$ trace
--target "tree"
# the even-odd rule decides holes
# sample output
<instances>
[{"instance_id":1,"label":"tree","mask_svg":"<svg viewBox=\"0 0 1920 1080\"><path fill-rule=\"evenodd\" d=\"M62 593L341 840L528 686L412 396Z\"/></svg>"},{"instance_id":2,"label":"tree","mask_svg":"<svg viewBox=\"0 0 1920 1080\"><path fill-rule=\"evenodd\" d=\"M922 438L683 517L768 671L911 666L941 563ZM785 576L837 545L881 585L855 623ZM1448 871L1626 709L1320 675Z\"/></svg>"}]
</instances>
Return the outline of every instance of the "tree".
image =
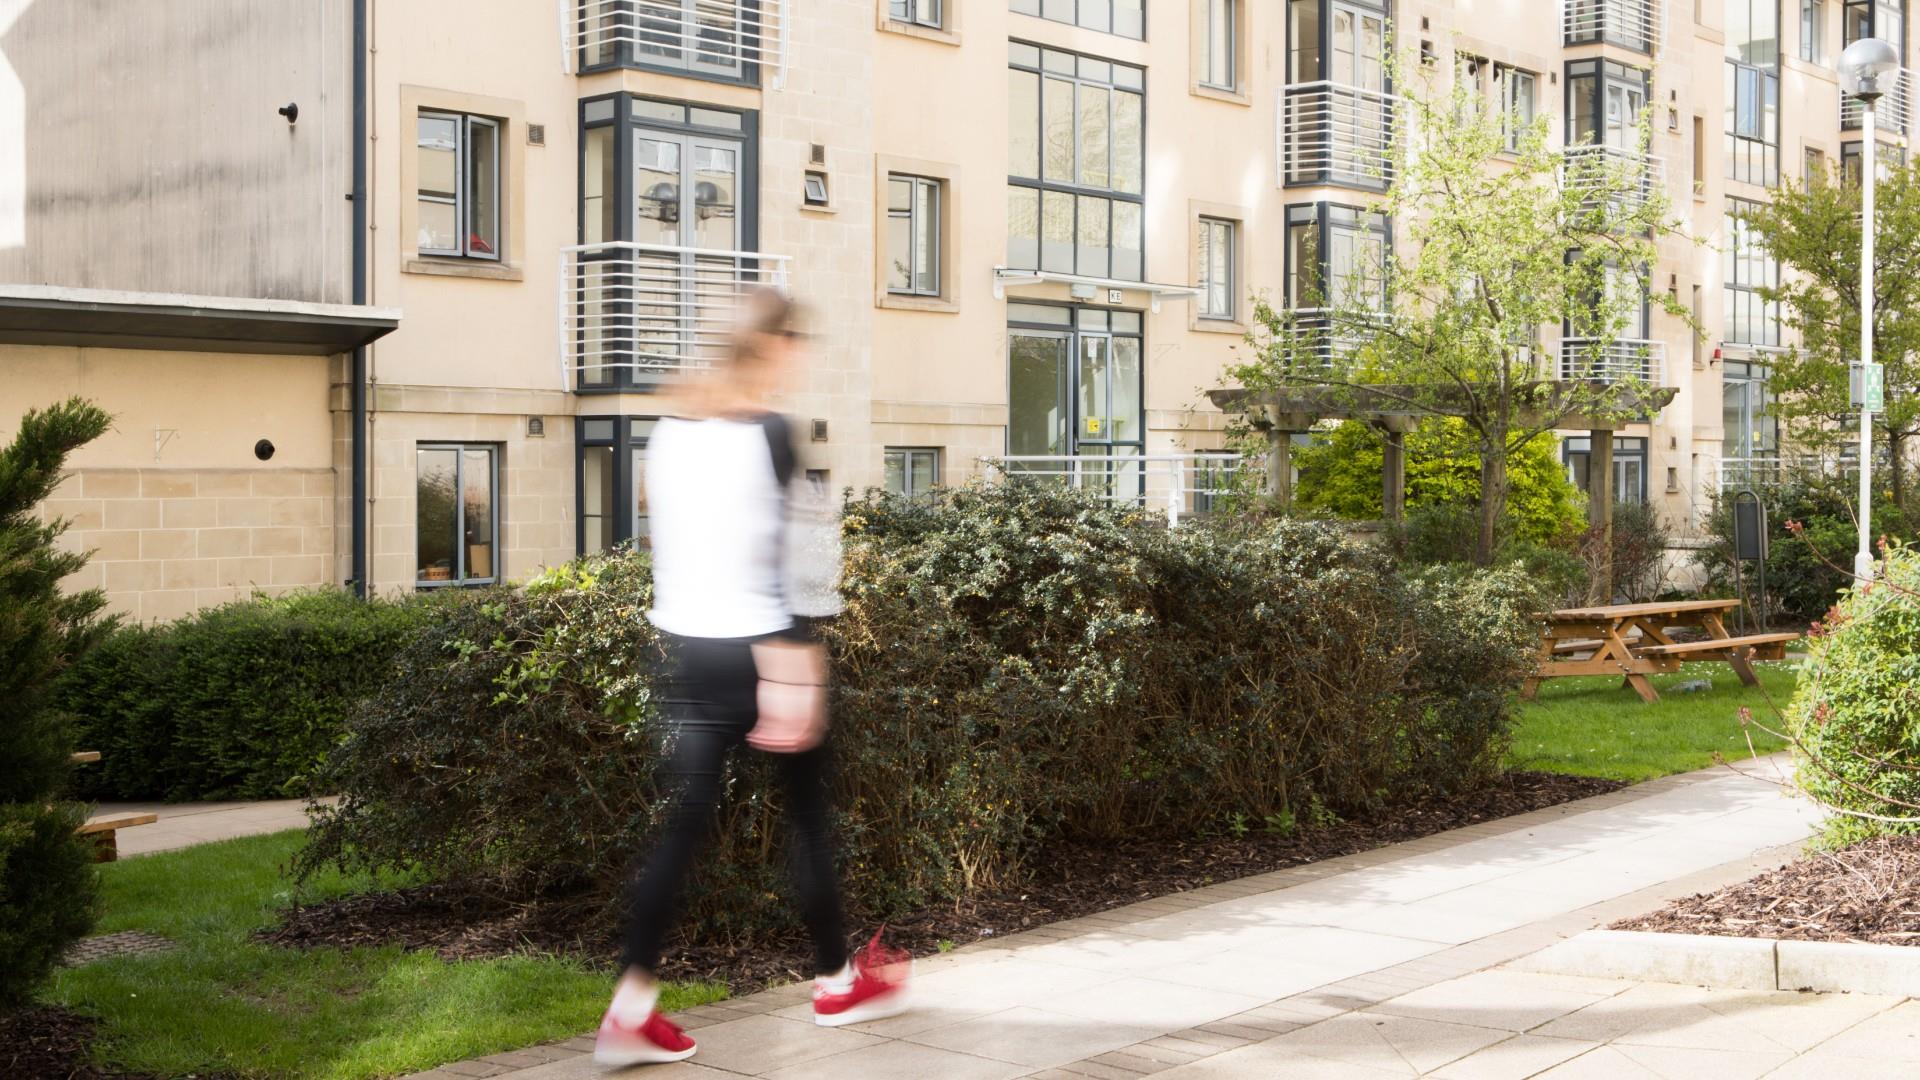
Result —
<instances>
[{"instance_id":1,"label":"tree","mask_svg":"<svg viewBox=\"0 0 1920 1080\"><path fill-rule=\"evenodd\" d=\"M1300 390L1357 409L1385 406L1416 415L1457 417L1469 433L1480 466L1475 561L1490 564L1510 491L1510 461L1560 427L1616 424L1644 415L1659 402L1643 372L1646 350L1630 343L1644 302L1686 318L1676 302L1645 287L1656 238L1677 232L1645 153L1650 131L1641 117L1638 155L1582 146L1563 152L1551 148L1545 116L1527 125L1486 108L1462 79L1448 95L1418 92L1399 101L1391 188L1382 206L1395 224L1395 255L1302 285L1295 306L1323 308L1325 330L1310 329L1296 312L1257 303L1259 355L1233 374L1250 390ZM1542 325L1565 326L1574 340L1556 364L1537 345Z\"/></svg>"},{"instance_id":2,"label":"tree","mask_svg":"<svg viewBox=\"0 0 1920 1080\"><path fill-rule=\"evenodd\" d=\"M1336 427L1325 440L1298 450L1293 458L1300 474L1297 500L1303 508L1324 510L1349 519L1375 519L1382 515L1382 437L1368 424L1351 420ZM1509 494L1508 532L1513 539L1537 545L1566 541L1584 529L1584 519L1579 494L1553 448L1544 441L1535 441L1516 454L1509 464L1512 488ZM1471 432L1456 418L1439 418L1418 423L1405 435L1407 508L1430 506L1477 506L1480 492L1480 466Z\"/></svg>"},{"instance_id":3,"label":"tree","mask_svg":"<svg viewBox=\"0 0 1920 1080\"><path fill-rule=\"evenodd\" d=\"M1782 303L1782 321L1797 333L1800 343L1774 359L1768 386L1776 401L1774 413L1791 427L1794 441L1812 450L1833 450L1857 438L1858 410L1849 407L1849 362L1858 357L1860 300L1861 194L1858 185L1829 172L1777 189L1773 202L1756 208L1748 219L1760 242L1784 269L1779 286L1760 289L1762 299ZM1904 465L1914 438L1920 434L1920 324L1910 313L1920 309L1920 175L1912 165L1892 167L1876 185L1874 358L1885 366L1886 412L1874 427L1888 449L1894 502L1907 509L1909 497Z\"/></svg>"},{"instance_id":4,"label":"tree","mask_svg":"<svg viewBox=\"0 0 1920 1080\"><path fill-rule=\"evenodd\" d=\"M107 413L77 398L44 410L27 413L12 444L0 450L0 1009L19 1004L45 976L69 944L91 927L94 886L90 843L74 833L82 817L79 808L54 802L66 780L71 748L63 718L48 706L54 678L111 629L113 620L100 617L106 599L100 590L62 592L61 581L85 565L88 556L58 547L66 522L40 520L35 508L59 485L68 453L101 435L111 423Z\"/></svg>"}]
</instances>

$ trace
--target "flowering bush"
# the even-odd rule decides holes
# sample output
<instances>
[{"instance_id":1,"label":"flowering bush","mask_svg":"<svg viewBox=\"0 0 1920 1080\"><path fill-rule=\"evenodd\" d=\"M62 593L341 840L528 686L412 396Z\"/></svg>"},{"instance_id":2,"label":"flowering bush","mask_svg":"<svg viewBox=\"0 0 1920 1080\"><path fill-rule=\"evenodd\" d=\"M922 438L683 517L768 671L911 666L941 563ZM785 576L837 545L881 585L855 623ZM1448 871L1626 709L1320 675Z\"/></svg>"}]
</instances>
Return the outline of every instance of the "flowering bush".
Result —
<instances>
[{"instance_id":1,"label":"flowering bush","mask_svg":"<svg viewBox=\"0 0 1920 1080\"><path fill-rule=\"evenodd\" d=\"M1368 812L1401 798L1468 787L1492 776L1504 751L1512 691L1530 668L1532 639L1517 571L1400 576L1387 557L1321 526L1290 521L1166 529L1149 517L1038 483L951 489L919 501L869 494L846 513L845 614L830 627L843 865L858 906L880 914L1014 882L1050 840L1135 838L1212 828L1236 815ZM424 865L441 875L496 874L611 891L655 826L660 804L650 773L661 749L651 689L660 647L644 616L651 590L646 556L629 553L585 559L541 577L522 591L465 596L400 655L396 678L359 711L323 782L344 798L315 828L302 865ZM777 790L760 755L738 754L730 765L722 828L689 893L689 908L709 934L760 926L778 915Z\"/></svg>"},{"instance_id":2,"label":"flowering bush","mask_svg":"<svg viewBox=\"0 0 1920 1080\"><path fill-rule=\"evenodd\" d=\"M1839 843L1877 834L1920 832L1920 550L1895 545L1888 550L1877 581L1851 590L1816 629L1806 672L1787 711L1788 728L1800 753L1799 783L1816 800L1839 811L1829 820L1828 836Z\"/></svg>"}]
</instances>

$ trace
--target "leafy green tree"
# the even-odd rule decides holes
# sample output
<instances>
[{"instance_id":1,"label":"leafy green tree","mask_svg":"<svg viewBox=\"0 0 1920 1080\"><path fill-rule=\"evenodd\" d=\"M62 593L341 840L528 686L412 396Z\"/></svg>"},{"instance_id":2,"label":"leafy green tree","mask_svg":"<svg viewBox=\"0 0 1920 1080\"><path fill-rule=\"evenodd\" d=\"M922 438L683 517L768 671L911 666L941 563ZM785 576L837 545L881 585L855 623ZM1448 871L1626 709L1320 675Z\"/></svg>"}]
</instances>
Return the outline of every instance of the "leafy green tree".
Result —
<instances>
[{"instance_id":1,"label":"leafy green tree","mask_svg":"<svg viewBox=\"0 0 1920 1080\"><path fill-rule=\"evenodd\" d=\"M1861 191L1831 171L1802 183L1788 182L1749 218L1763 245L1782 265L1781 285L1761 290L1763 298L1782 302L1784 324L1798 333L1798 344L1774 360L1768 387L1776 397L1775 410L1795 443L1809 450L1833 450L1857 439L1858 411L1849 407L1849 362L1858 357L1860 319ZM1920 321L1911 316L1920 306L1920 165L1892 167L1876 185L1874 358L1885 366L1886 414L1875 422L1876 436L1890 452L1892 494L1896 504L1911 509L1905 465L1920 426Z\"/></svg>"},{"instance_id":2,"label":"leafy green tree","mask_svg":"<svg viewBox=\"0 0 1920 1080\"><path fill-rule=\"evenodd\" d=\"M1335 427L1326 438L1295 452L1294 461L1300 475L1296 498L1302 508L1323 510L1344 518L1363 520L1379 518L1383 511L1383 441L1380 433L1365 423L1350 420ZM1583 502L1549 441L1537 440L1526 445L1509 462L1511 484L1506 519L1510 538L1533 544L1566 542L1584 527ZM1406 495L1409 510L1432 506L1477 506L1480 494L1480 466L1472 433L1460 420L1451 417L1424 420L1405 435Z\"/></svg>"},{"instance_id":3,"label":"leafy green tree","mask_svg":"<svg viewBox=\"0 0 1920 1080\"><path fill-rule=\"evenodd\" d=\"M57 543L67 524L41 520L36 507L58 486L67 454L105 432L111 420L102 410L78 398L25 416L12 443L0 451L0 1009L22 1003L70 943L91 927L94 886L89 843L74 832L82 817L79 807L55 802L65 783L71 750L64 719L47 706L54 679L111 628L112 620L99 616L106 600L99 590L63 592L60 582L86 564L86 554L62 550Z\"/></svg>"},{"instance_id":4,"label":"leafy green tree","mask_svg":"<svg viewBox=\"0 0 1920 1080\"><path fill-rule=\"evenodd\" d=\"M1247 389L1314 392L1317 400L1459 418L1480 464L1475 562L1492 563L1512 485L1510 462L1563 427L1623 422L1651 411L1648 381L1637 373L1645 354L1618 342L1632 338L1643 302L1686 317L1675 301L1645 287L1656 238L1678 231L1644 153L1650 133L1642 116L1639 155L1601 152L1588 146L1561 151L1551 145L1545 116L1528 125L1484 108L1472 88L1458 81L1448 95L1419 88L1398 103L1392 186L1382 206L1394 221L1394 256L1354 268L1346 279L1308 283L1296 306L1325 308L1330 330L1311 332L1294 312L1257 303L1257 357L1233 373ZM1585 344L1567 351L1568 371L1539 345L1543 326L1566 327Z\"/></svg>"}]
</instances>

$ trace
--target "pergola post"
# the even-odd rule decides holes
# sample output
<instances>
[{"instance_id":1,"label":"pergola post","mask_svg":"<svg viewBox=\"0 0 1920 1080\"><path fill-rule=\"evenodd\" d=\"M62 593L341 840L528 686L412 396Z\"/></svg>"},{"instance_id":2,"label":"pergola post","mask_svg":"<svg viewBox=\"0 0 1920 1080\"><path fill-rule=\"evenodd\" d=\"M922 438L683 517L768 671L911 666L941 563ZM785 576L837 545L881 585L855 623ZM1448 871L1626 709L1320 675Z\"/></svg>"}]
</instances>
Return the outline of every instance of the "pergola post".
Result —
<instances>
[{"instance_id":1,"label":"pergola post","mask_svg":"<svg viewBox=\"0 0 1920 1080\"><path fill-rule=\"evenodd\" d=\"M1313 418L1301 413L1284 412L1269 405L1265 410L1268 422L1266 434L1268 441L1266 492L1280 509L1290 509L1293 501L1293 481L1291 459L1292 435L1312 429Z\"/></svg>"},{"instance_id":2,"label":"pergola post","mask_svg":"<svg viewBox=\"0 0 1920 1080\"><path fill-rule=\"evenodd\" d=\"M1590 443L1588 474L1589 502L1589 524L1597 533L1598 550L1592 585L1597 595L1593 598L1596 603L1609 604L1613 601L1612 547L1613 505L1613 430L1594 429L1589 431Z\"/></svg>"},{"instance_id":3,"label":"pergola post","mask_svg":"<svg viewBox=\"0 0 1920 1080\"><path fill-rule=\"evenodd\" d=\"M1382 470L1383 520L1390 524L1400 524L1404 518L1406 499L1405 435L1410 422L1404 417L1385 417L1379 423L1383 438L1383 466Z\"/></svg>"}]
</instances>

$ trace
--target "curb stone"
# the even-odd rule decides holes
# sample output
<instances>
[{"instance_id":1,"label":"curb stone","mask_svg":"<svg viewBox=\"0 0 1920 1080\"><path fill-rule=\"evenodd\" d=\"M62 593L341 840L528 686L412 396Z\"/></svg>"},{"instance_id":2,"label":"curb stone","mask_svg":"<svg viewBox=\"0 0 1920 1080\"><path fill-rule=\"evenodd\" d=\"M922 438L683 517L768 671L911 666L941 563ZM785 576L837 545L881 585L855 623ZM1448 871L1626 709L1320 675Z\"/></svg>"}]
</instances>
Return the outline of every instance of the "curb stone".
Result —
<instances>
[{"instance_id":1,"label":"curb stone","mask_svg":"<svg viewBox=\"0 0 1920 1080\"><path fill-rule=\"evenodd\" d=\"M1803 941L1600 929L1587 931L1513 964L1517 970L1756 990L1843 992L1920 998L1920 948L1887 944Z\"/></svg>"}]
</instances>

